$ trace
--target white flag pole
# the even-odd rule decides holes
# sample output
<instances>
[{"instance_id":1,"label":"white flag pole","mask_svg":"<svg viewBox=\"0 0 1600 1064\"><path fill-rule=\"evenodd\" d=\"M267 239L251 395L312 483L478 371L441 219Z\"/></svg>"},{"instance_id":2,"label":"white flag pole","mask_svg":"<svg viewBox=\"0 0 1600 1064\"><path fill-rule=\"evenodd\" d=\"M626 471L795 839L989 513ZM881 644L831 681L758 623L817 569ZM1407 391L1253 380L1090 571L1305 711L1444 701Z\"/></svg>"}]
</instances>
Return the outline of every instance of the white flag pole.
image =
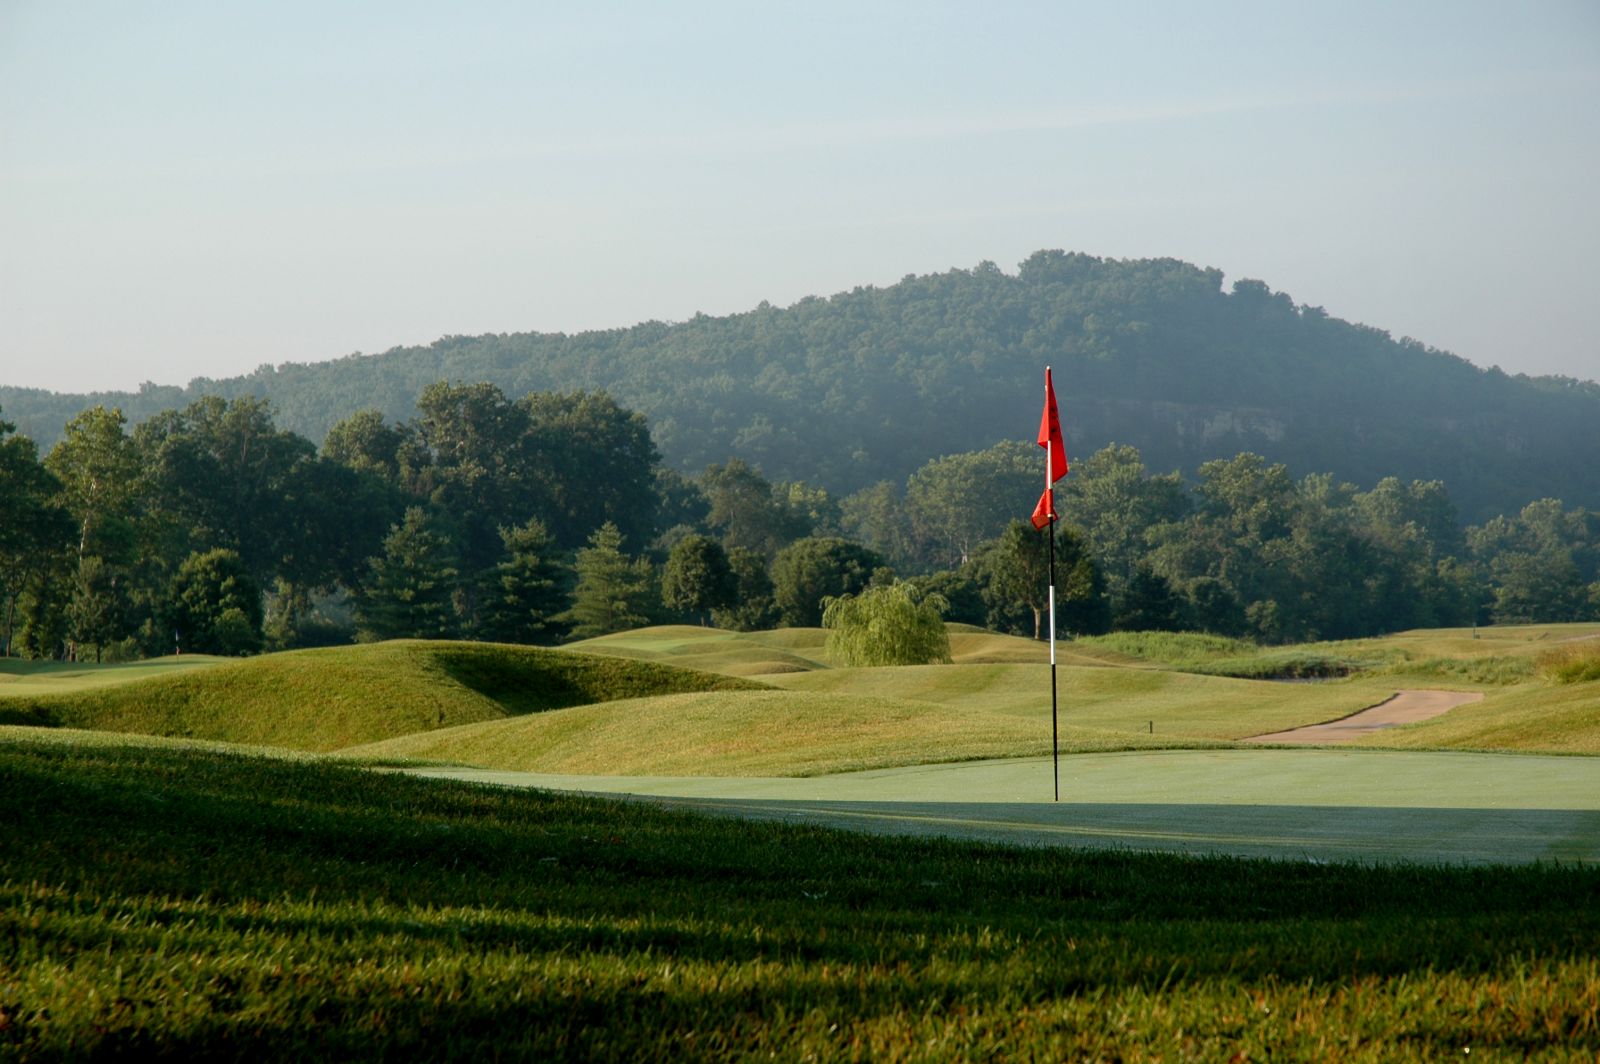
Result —
<instances>
[{"instance_id":1,"label":"white flag pole","mask_svg":"<svg viewBox=\"0 0 1600 1064\"><path fill-rule=\"evenodd\" d=\"M1059 742L1057 680L1054 536L1055 515L1052 493L1049 501L1048 546L1049 568L1049 625L1052 715L1052 748L1054 800L1059 802ZM1053 447L1046 445L1046 491L1051 492L1053 488ZM1050 369L1046 366L1046 378L1048 382ZM1047 386L1047 403L1049 402L1049 391Z\"/></svg>"}]
</instances>

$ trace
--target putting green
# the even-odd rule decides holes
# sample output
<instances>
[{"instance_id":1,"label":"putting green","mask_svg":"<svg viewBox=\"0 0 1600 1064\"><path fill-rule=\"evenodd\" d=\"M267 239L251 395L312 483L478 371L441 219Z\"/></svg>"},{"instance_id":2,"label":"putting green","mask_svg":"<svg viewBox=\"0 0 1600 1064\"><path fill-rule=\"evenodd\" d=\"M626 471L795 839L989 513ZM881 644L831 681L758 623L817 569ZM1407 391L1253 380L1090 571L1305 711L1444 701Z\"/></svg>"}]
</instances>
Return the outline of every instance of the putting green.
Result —
<instances>
[{"instance_id":1,"label":"putting green","mask_svg":"<svg viewBox=\"0 0 1600 1064\"><path fill-rule=\"evenodd\" d=\"M1050 759L1023 759L920 766L805 778L627 777L551 775L449 767L415 767L406 770L427 777L640 797L717 813L818 823L876 832L955 836L1034 844L1083 845L1304 859L1468 863L1514 863L1553 860L1600 863L1600 759L1506 754L1287 749L1281 750L1160 751L1078 755L1061 760L1062 802L1053 802Z\"/></svg>"}]
</instances>

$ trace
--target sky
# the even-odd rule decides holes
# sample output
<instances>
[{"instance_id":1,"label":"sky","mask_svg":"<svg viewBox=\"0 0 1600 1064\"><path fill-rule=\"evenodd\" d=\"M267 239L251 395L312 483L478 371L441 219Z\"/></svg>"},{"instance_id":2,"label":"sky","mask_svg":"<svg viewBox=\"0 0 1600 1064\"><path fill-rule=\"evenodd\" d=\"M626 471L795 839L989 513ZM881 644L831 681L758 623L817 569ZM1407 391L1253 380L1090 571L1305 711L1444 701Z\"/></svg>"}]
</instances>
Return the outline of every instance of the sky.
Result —
<instances>
[{"instance_id":1,"label":"sky","mask_svg":"<svg viewBox=\"0 0 1600 1064\"><path fill-rule=\"evenodd\" d=\"M1600 379L1600 9L1596 0L1260 3L875 3L665 3L0 0L0 383L75 392L234 376L268 363L317 361L469 333L590 330L729 313L991 261L1008 271L1043 247L1117 258L1172 257L1264 282L1300 302L1510 371Z\"/></svg>"}]
</instances>

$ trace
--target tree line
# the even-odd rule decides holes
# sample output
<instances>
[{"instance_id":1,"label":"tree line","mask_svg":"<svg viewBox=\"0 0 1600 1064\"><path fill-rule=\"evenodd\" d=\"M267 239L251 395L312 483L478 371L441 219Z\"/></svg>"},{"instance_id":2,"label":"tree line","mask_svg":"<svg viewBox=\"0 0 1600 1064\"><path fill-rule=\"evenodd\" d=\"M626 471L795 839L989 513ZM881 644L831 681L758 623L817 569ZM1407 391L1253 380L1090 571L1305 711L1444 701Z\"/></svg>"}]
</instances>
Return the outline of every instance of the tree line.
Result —
<instances>
[{"instance_id":1,"label":"tree line","mask_svg":"<svg viewBox=\"0 0 1600 1064\"><path fill-rule=\"evenodd\" d=\"M1464 518L1479 524L1545 496L1600 508L1600 384L1561 378L1525 378L1479 367L1423 343L1334 317L1253 279L1224 284L1223 272L1169 259L1119 260L1040 250L1009 273L990 263L733 314L568 335L520 333L446 337L430 344L312 364L267 365L246 376L111 396L71 396L0 387L0 405L45 447L69 418L90 405L120 406L135 422L206 396L270 398L280 424L317 441L353 411L373 406L392 422L409 419L418 392L435 380L491 381L511 396L543 389L603 391L647 417L666 465L687 476L736 457L781 480L804 479L842 496L883 480L902 482L930 455L985 449L1037 416L1040 366L1054 364L1071 451L1086 455L1114 441L1135 445L1153 468L1194 470L1203 461L1248 450L1287 466L1296 477L1327 470L1340 480L1369 486L1387 476L1448 482Z\"/></svg>"},{"instance_id":2,"label":"tree line","mask_svg":"<svg viewBox=\"0 0 1600 1064\"><path fill-rule=\"evenodd\" d=\"M332 426L320 446L277 425L264 399L205 397L130 427L120 410L97 406L73 416L48 454L0 420L0 645L7 656L129 658L193 651L232 654L394 637L453 637L549 644L673 620L749 629L819 624L830 600L896 586L907 604L937 603L946 618L1037 637L1044 607L1045 537L1016 519L1031 507L1042 477L1036 447L1017 441L929 460L902 481L882 480L840 498L805 480L774 481L740 458L710 464L692 478L663 465L647 421L603 392L531 392L512 400L494 385L435 383L424 388L404 421L363 409ZM1385 478L1366 491L1323 474L1300 477L1252 452L1201 464L1194 479L1150 472L1136 447L1113 444L1078 462L1058 490L1058 614L1063 632L1181 628L1278 641L1343 638L1421 626L1600 619L1600 515L1549 498L1466 529L1442 483Z\"/></svg>"}]
</instances>

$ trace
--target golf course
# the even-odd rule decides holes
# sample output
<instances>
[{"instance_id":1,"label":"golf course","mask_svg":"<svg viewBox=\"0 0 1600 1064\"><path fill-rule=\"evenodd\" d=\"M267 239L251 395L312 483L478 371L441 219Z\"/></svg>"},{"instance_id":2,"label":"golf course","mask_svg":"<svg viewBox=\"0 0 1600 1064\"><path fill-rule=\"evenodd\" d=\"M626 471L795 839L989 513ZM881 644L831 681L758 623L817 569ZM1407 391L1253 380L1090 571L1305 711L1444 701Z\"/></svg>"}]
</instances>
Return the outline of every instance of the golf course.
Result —
<instances>
[{"instance_id":1,"label":"golf course","mask_svg":"<svg viewBox=\"0 0 1600 1064\"><path fill-rule=\"evenodd\" d=\"M1415 631L1377 639L1275 648L1200 636L1131 632L1062 644L1058 660L1059 762L1051 756L1050 666L1040 643L952 625L950 665L835 668L819 628L740 633L688 626L649 627L553 649L441 641L402 641L227 659L190 655L124 665L0 662L0 784L13 817L0 865L0 1057L397 1054L851 1058L1090 1057L1337 1056L1354 1060L1475 1054L1589 1059L1600 1038L1600 624Z\"/></svg>"}]
</instances>

